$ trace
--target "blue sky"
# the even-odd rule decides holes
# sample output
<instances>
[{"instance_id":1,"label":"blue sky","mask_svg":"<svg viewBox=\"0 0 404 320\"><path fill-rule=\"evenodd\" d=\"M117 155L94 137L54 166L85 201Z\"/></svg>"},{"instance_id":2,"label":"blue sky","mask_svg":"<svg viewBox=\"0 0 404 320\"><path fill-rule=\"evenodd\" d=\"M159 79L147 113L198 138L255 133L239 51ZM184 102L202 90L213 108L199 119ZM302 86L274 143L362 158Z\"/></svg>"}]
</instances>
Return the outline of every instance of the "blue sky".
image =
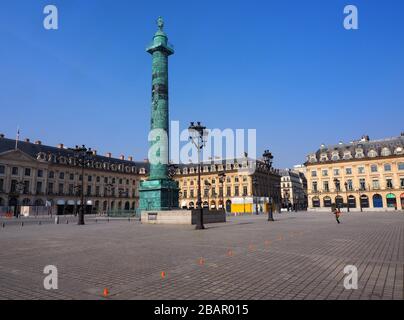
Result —
<instances>
[{"instance_id":1,"label":"blue sky","mask_svg":"<svg viewBox=\"0 0 404 320\"><path fill-rule=\"evenodd\" d=\"M10 137L15 137L16 127L20 125L22 138L40 139L46 144L55 145L62 142L66 145L87 144L102 153L110 151L116 156L123 153L142 160L147 156L150 108L151 74L151 57L144 51L156 29L155 19L160 15L164 17L170 42L174 44L176 52L170 59L170 97L171 119L180 121L182 129L192 120L199 120L211 128L257 128L257 150L269 148L274 154L276 167L287 167L304 162L307 153L316 150L321 143L331 144L355 139L364 134L377 138L399 135L404 129L404 2L400 0L357 0L348 2L336 0L301 1L239 0L205 1L61 0L43 1L1 0L0 7L0 99L1 120L0 131ZM359 11L359 30L349 32L343 28L343 9L346 4L356 4ZM43 28L43 7L53 3L59 8L59 31L48 31Z\"/></svg>"}]
</instances>

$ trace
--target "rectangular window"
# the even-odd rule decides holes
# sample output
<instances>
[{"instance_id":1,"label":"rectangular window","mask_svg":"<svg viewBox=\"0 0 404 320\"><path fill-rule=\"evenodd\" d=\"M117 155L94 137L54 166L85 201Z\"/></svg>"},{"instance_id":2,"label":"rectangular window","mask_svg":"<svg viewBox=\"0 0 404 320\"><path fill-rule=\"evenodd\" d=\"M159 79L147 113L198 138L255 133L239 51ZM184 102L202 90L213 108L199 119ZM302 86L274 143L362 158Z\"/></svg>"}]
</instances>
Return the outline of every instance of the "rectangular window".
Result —
<instances>
[{"instance_id":1,"label":"rectangular window","mask_svg":"<svg viewBox=\"0 0 404 320\"><path fill-rule=\"evenodd\" d=\"M31 176L31 169L29 168L25 168L24 175L27 176Z\"/></svg>"},{"instance_id":2,"label":"rectangular window","mask_svg":"<svg viewBox=\"0 0 404 320\"><path fill-rule=\"evenodd\" d=\"M398 163L398 170L402 171L403 169L404 171L404 162L400 163ZM0 172L1 174L1 169Z\"/></svg>"},{"instance_id":3,"label":"rectangular window","mask_svg":"<svg viewBox=\"0 0 404 320\"><path fill-rule=\"evenodd\" d=\"M358 173L360 174L364 174L365 172L365 167L361 166L362 167L358 167Z\"/></svg>"},{"instance_id":4,"label":"rectangular window","mask_svg":"<svg viewBox=\"0 0 404 320\"><path fill-rule=\"evenodd\" d=\"M11 183L10 192L12 193L16 192L17 186L17 182L16 180L12 180Z\"/></svg>"},{"instance_id":5,"label":"rectangular window","mask_svg":"<svg viewBox=\"0 0 404 320\"><path fill-rule=\"evenodd\" d=\"M184 190L183 193L183 197L186 198L187 198L187 190Z\"/></svg>"},{"instance_id":6,"label":"rectangular window","mask_svg":"<svg viewBox=\"0 0 404 320\"><path fill-rule=\"evenodd\" d=\"M69 194L69 195L73 195L74 193L74 188L73 184L69 184L69 192L68 190Z\"/></svg>"},{"instance_id":7,"label":"rectangular window","mask_svg":"<svg viewBox=\"0 0 404 320\"><path fill-rule=\"evenodd\" d=\"M87 187L87 195L91 195L92 189L90 185L88 186Z\"/></svg>"},{"instance_id":8,"label":"rectangular window","mask_svg":"<svg viewBox=\"0 0 404 320\"><path fill-rule=\"evenodd\" d=\"M91 182L92 181L92 177L90 174L88 177L88 182ZM121 179L120 183L120 185L122 181Z\"/></svg>"},{"instance_id":9,"label":"rectangular window","mask_svg":"<svg viewBox=\"0 0 404 320\"><path fill-rule=\"evenodd\" d=\"M235 186L235 196L239 196L239 187L237 186Z\"/></svg>"},{"instance_id":10,"label":"rectangular window","mask_svg":"<svg viewBox=\"0 0 404 320\"><path fill-rule=\"evenodd\" d=\"M329 182L328 181L324 181L323 184L323 189L325 192L329 192Z\"/></svg>"},{"instance_id":11,"label":"rectangular window","mask_svg":"<svg viewBox=\"0 0 404 320\"><path fill-rule=\"evenodd\" d=\"M194 190L192 190L194 189L190 190L190 197L193 198L194 198Z\"/></svg>"},{"instance_id":12,"label":"rectangular window","mask_svg":"<svg viewBox=\"0 0 404 320\"><path fill-rule=\"evenodd\" d=\"M227 187L227 196L230 197L231 195L231 187Z\"/></svg>"},{"instance_id":13,"label":"rectangular window","mask_svg":"<svg viewBox=\"0 0 404 320\"><path fill-rule=\"evenodd\" d=\"M244 186L243 189L243 196L247 196L248 192L248 190L247 186Z\"/></svg>"},{"instance_id":14,"label":"rectangular window","mask_svg":"<svg viewBox=\"0 0 404 320\"><path fill-rule=\"evenodd\" d=\"M359 183L360 187L361 192L362 191L365 191L366 189L366 180L364 179L360 179Z\"/></svg>"},{"instance_id":15,"label":"rectangular window","mask_svg":"<svg viewBox=\"0 0 404 320\"><path fill-rule=\"evenodd\" d=\"M12 167L12 175L18 175L18 170L19 172L18 168L19 167Z\"/></svg>"},{"instance_id":16,"label":"rectangular window","mask_svg":"<svg viewBox=\"0 0 404 320\"><path fill-rule=\"evenodd\" d=\"M96 196L99 196L100 194L100 187L98 186L96 186Z\"/></svg>"},{"instance_id":17,"label":"rectangular window","mask_svg":"<svg viewBox=\"0 0 404 320\"><path fill-rule=\"evenodd\" d=\"M400 186L403 190L404 188L404 178L400 178Z\"/></svg>"},{"instance_id":18,"label":"rectangular window","mask_svg":"<svg viewBox=\"0 0 404 320\"><path fill-rule=\"evenodd\" d=\"M25 194L29 194L29 185L30 185L29 181L24 181L24 186L23 193Z\"/></svg>"},{"instance_id":19,"label":"rectangular window","mask_svg":"<svg viewBox=\"0 0 404 320\"><path fill-rule=\"evenodd\" d=\"M328 170L322 170L322 175L324 176L328 176Z\"/></svg>"},{"instance_id":20,"label":"rectangular window","mask_svg":"<svg viewBox=\"0 0 404 320\"><path fill-rule=\"evenodd\" d=\"M5 166L4 165L0 165L0 174L4 174L5 172Z\"/></svg>"},{"instance_id":21,"label":"rectangular window","mask_svg":"<svg viewBox=\"0 0 404 320\"><path fill-rule=\"evenodd\" d=\"M378 172L378 166L376 165L371 165L371 172L374 173Z\"/></svg>"},{"instance_id":22,"label":"rectangular window","mask_svg":"<svg viewBox=\"0 0 404 320\"><path fill-rule=\"evenodd\" d=\"M340 173L339 169L334 169L334 176L339 176Z\"/></svg>"},{"instance_id":23,"label":"rectangular window","mask_svg":"<svg viewBox=\"0 0 404 320\"><path fill-rule=\"evenodd\" d=\"M49 194L53 194L53 183L49 183L48 186L48 192Z\"/></svg>"},{"instance_id":24,"label":"rectangular window","mask_svg":"<svg viewBox=\"0 0 404 320\"><path fill-rule=\"evenodd\" d=\"M311 174L312 177L317 177L317 171L312 171Z\"/></svg>"},{"instance_id":25,"label":"rectangular window","mask_svg":"<svg viewBox=\"0 0 404 320\"><path fill-rule=\"evenodd\" d=\"M384 171L386 172L390 172L391 170L391 165L389 164L385 164L384 167Z\"/></svg>"},{"instance_id":26,"label":"rectangular window","mask_svg":"<svg viewBox=\"0 0 404 320\"><path fill-rule=\"evenodd\" d=\"M108 177L104 177L104 183L108 183Z\"/></svg>"},{"instance_id":27,"label":"rectangular window","mask_svg":"<svg viewBox=\"0 0 404 320\"><path fill-rule=\"evenodd\" d=\"M69 179L72 180L74 180L74 174L72 173L69 174Z\"/></svg>"},{"instance_id":28,"label":"rectangular window","mask_svg":"<svg viewBox=\"0 0 404 320\"><path fill-rule=\"evenodd\" d=\"M313 192L318 192L318 183L317 182L313 182L312 185Z\"/></svg>"},{"instance_id":29,"label":"rectangular window","mask_svg":"<svg viewBox=\"0 0 404 320\"><path fill-rule=\"evenodd\" d=\"M64 190L63 186L65 186L63 184L59 184L58 188L58 192L59 194L63 194L63 190L64 192L63 188Z\"/></svg>"},{"instance_id":30,"label":"rectangular window","mask_svg":"<svg viewBox=\"0 0 404 320\"><path fill-rule=\"evenodd\" d=\"M380 185L379 180L373 180L372 183L373 189L376 190L380 189Z\"/></svg>"},{"instance_id":31,"label":"rectangular window","mask_svg":"<svg viewBox=\"0 0 404 320\"><path fill-rule=\"evenodd\" d=\"M219 187L219 197L223 197L224 193L223 192L223 187Z\"/></svg>"},{"instance_id":32,"label":"rectangular window","mask_svg":"<svg viewBox=\"0 0 404 320\"><path fill-rule=\"evenodd\" d=\"M346 173L347 175L351 175L352 173L352 168L346 168Z\"/></svg>"},{"instance_id":33,"label":"rectangular window","mask_svg":"<svg viewBox=\"0 0 404 320\"><path fill-rule=\"evenodd\" d=\"M205 188L207 189L204 189L204 196L205 198L209 197L209 189Z\"/></svg>"},{"instance_id":34,"label":"rectangular window","mask_svg":"<svg viewBox=\"0 0 404 320\"><path fill-rule=\"evenodd\" d=\"M393 184L392 179L386 179L386 186L388 189L392 189L393 188Z\"/></svg>"},{"instance_id":35,"label":"rectangular window","mask_svg":"<svg viewBox=\"0 0 404 320\"><path fill-rule=\"evenodd\" d=\"M50 171L48 175L49 178L52 179L54 178L54 172L52 171Z\"/></svg>"},{"instance_id":36,"label":"rectangular window","mask_svg":"<svg viewBox=\"0 0 404 320\"><path fill-rule=\"evenodd\" d=\"M38 194L42 193L42 181L37 181L36 188L37 195Z\"/></svg>"},{"instance_id":37,"label":"rectangular window","mask_svg":"<svg viewBox=\"0 0 404 320\"><path fill-rule=\"evenodd\" d=\"M60 172L59 175L59 179L63 180L64 178L64 172Z\"/></svg>"},{"instance_id":38,"label":"rectangular window","mask_svg":"<svg viewBox=\"0 0 404 320\"><path fill-rule=\"evenodd\" d=\"M348 179L347 182L347 187L349 191L353 191L353 183L352 179Z\"/></svg>"},{"instance_id":39,"label":"rectangular window","mask_svg":"<svg viewBox=\"0 0 404 320\"><path fill-rule=\"evenodd\" d=\"M3 192L4 190L4 179L0 179L0 192Z\"/></svg>"},{"instance_id":40,"label":"rectangular window","mask_svg":"<svg viewBox=\"0 0 404 320\"><path fill-rule=\"evenodd\" d=\"M39 169L38 169L37 173L37 177L38 177L42 178L43 176L43 170Z\"/></svg>"}]
</instances>

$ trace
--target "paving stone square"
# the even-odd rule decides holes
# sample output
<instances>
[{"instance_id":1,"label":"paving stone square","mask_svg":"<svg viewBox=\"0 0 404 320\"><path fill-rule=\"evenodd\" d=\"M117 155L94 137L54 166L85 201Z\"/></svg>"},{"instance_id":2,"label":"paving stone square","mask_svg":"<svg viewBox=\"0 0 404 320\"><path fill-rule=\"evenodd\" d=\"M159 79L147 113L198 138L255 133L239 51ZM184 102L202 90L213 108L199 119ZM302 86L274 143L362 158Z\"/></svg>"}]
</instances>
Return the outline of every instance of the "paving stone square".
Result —
<instances>
[{"instance_id":1,"label":"paving stone square","mask_svg":"<svg viewBox=\"0 0 404 320\"><path fill-rule=\"evenodd\" d=\"M23 227L15 223L0 229L0 299L176 299L180 300L231 299L377 299L403 300L404 264L404 213L345 213L342 218L342 222L339 226L331 213L315 213L299 212L276 214L276 222L267 222L265 216L229 217L227 223L207 225L207 230L196 231L192 226L143 225L138 221L118 220L110 221L89 219L85 227L74 224L28 224ZM42 284L46 275L42 272L47 265L55 265L58 270L58 290L46 290ZM344 286L344 267L352 264L358 268L358 290L347 290ZM103 296L104 288L108 288L108 296Z\"/></svg>"}]
</instances>

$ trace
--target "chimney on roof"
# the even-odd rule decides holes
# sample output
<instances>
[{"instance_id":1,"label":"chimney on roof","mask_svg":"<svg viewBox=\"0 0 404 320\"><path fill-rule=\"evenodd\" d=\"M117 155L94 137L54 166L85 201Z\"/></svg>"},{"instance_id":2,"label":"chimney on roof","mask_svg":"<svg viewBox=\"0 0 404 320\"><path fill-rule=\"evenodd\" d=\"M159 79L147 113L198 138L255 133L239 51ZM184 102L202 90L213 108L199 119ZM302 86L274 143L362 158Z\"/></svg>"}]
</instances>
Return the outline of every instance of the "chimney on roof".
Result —
<instances>
[{"instance_id":1,"label":"chimney on roof","mask_svg":"<svg viewBox=\"0 0 404 320\"><path fill-rule=\"evenodd\" d=\"M343 145L343 142L341 141L339 141L339 145Z\"/></svg>"},{"instance_id":2,"label":"chimney on roof","mask_svg":"<svg viewBox=\"0 0 404 320\"><path fill-rule=\"evenodd\" d=\"M366 142L370 141L370 137L367 135L363 135L360 141L362 142Z\"/></svg>"},{"instance_id":3,"label":"chimney on roof","mask_svg":"<svg viewBox=\"0 0 404 320\"><path fill-rule=\"evenodd\" d=\"M106 157L111 158L112 157L112 153L111 152L107 152L109 153L106 153Z\"/></svg>"},{"instance_id":4,"label":"chimney on roof","mask_svg":"<svg viewBox=\"0 0 404 320\"><path fill-rule=\"evenodd\" d=\"M120 160L125 160L125 156L124 155L120 155Z\"/></svg>"},{"instance_id":5,"label":"chimney on roof","mask_svg":"<svg viewBox=\"0 0 404 320\"><path fill-rule=\"evenodd\" d=\"M64 144L63 143L59 143L61 144L57 144L59 145L57 146L59 149L63 149L64 148Z\"/></svg>"},{"instance_id":6,"label":"chimney on roof","mask_svg":"<svg viewBox=\"0 0 404 320\"><path fill-rule=\"evenodd\" d=\"M28 143L30 142L30 139L29 138L25 138L24 141Z\"/></svg>"},{"instance_id":7,"label":"chimney on roof","mask_svg":"<svg viewBox=\"0 0 404 320\"><path fill-rule=\"evenodd\" d=\"M97 150L92 150L92 153L95 157L97 154Z\"/></svg>"},{"instance_id":8,"label":"chimney on roof","mask_svg":"<svg viewBox=\"0 0 404 320\"><path fill-rule=\"evenodd\" d=\"M39 140L38 140L36 141L35 142L36 145L40 145L43 143Z\"/></svg>"},{"instance_id":9,"label":"chimney on roof","mask_svg":"<svg viewBox=\"0 0 404 320\"><path fill-rule=\"evenodd\" d=\"M1 133L0 136L0 138L4 138L5 136L5 135Z\"/></svg>"},{"instance_id":10,"label":"chimney on roof","mask_svg":"<svg viewBox=\"0 0 404 320\"><path fill-rule=\"evenodd\" d=\"M133 161L133 157L132 156L128 156L128 161Z\"/></svg>"}]
</instances>

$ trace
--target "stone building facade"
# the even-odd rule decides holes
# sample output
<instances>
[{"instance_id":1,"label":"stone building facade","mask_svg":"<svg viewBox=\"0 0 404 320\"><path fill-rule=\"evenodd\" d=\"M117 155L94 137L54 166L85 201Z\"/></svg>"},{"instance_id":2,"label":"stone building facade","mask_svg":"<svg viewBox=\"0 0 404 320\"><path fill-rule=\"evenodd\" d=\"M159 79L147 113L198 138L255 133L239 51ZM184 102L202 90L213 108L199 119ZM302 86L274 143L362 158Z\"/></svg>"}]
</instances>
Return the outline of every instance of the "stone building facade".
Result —
<instances>
[{"instance_id":1,"label":"stone building facade","mask_svg":"<svg viewBox=\"0 0 404 320\"><path fill-rule=\"evenodd\" d=\"M347 144L341 143L331 146L322 145L316 152L308 155L306 164L307 170L309 205L309 210L330 210L334 205L354 211L367 211L404 210L404 132L398 137L371 141L367 135L358 140Z\"/></svg>"},{"instance_id":2,"label":"stone building facade","mask_svg":"<svg viewBox=\"0 0 404 320\"><path fill-rule=\"evenodd\" d=\"M205 208L218 209L224 209L228 212L239 213L261 213L268 212L269 208L270 199L272 199L273 210L280 210L280 176L278 170L269 167L262 160L254 160L246 157L235 160L205 163L202 164L201 177L202 203ZM184 165L177 168L176 174L174 178L178 181L181 190L180 195L180 206L183 208L193 208L197 206L198 179L198 165Z\"/></svg>"},{"instance_id":3,"label":"stone building facade","mask_svg":"<svg viewBox=\"0 0 404 320\"><path fill-rule=\"evenodd\" d=\"M38 208L46 207L54 213L63 214L68 214L76 212L80 199L82 180L82 169L76 165L76 161L73 152L66 148L61 143L58 147L44 146L39 140L32 144L28 139L21 141L6 138L0 134L0 209L14 211L23 206ZM84 171L84 196L87 213L111 210L134 210L138 205L139 196L138 191L140 180L146 176L148 166L147 162L134 162L130 156L126 161L122 155L119 159L114 158L109 154L100 157L94 150L89 162Z\"/></svg>"},{"instance_id":4,"label":"stone building facade","mask_svg":"<svg viewBox=\"0 0 404 320\"><path fill-rule=\"evenodd\" d=\"M284 170L280 170L281 180L281 187L282 209L291 211L292 210L299 210L299 211L307 209L307 185L305 176L301 173L290 169L286 169Z\"/></svg>"}]
</instances>

